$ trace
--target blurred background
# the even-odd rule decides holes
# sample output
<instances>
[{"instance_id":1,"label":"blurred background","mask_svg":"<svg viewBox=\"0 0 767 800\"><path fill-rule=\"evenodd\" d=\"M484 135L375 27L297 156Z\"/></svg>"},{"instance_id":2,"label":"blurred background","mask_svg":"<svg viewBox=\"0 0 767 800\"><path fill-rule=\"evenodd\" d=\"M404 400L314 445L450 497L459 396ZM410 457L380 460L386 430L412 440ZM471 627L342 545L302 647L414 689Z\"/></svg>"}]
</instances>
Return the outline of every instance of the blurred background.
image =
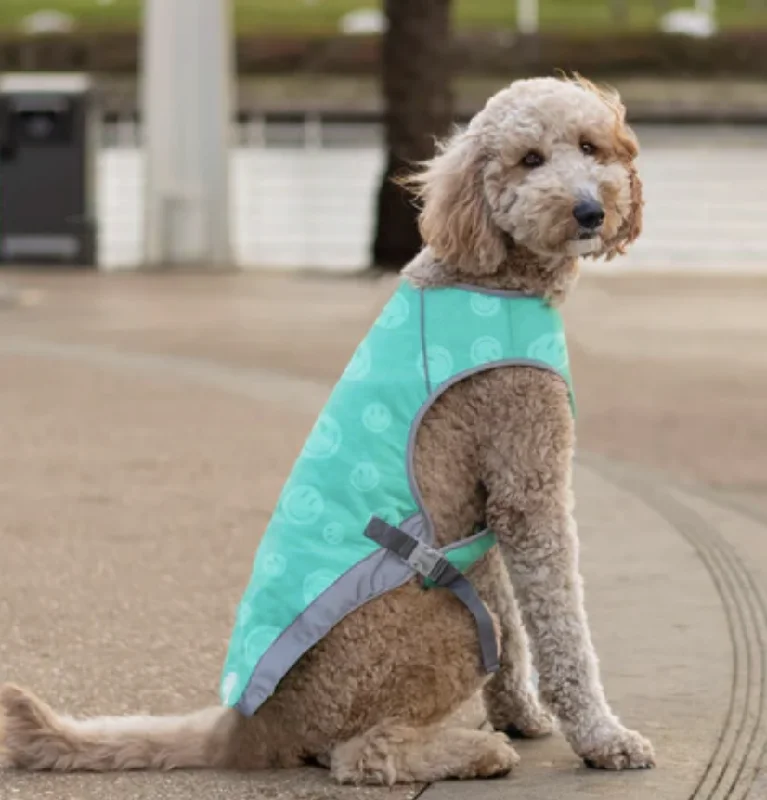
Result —
<instances>
[{"instance_id":1,"label":"blurred background","mask_svg":"<svg viewBox=\"0 0 767 800\"><path fill-rule=\"evenodd\" d=\"M764 195L767 106L767 0L434 0L373 2L354 0L220 0L227 13L218 22L232 39L231 52L220 46L213 57L203 38L184 55L216 73L224 56L231 67L233 94L225 110L232 122L227 226L232 250L224 259L243 269L288 268L354 272L376 265L398 269L418 247L413 208L385 178L432 153L433 138L446 135L453 123L466 121L495 90L517 77L576 70L592 79L612 83L622 92L643 145L642 164L648 200L646 233L623 265L646 269L687 266L699 270L736 266L759 270L767 255L767 243L761 233L767 207ZM103 270L132 269L147 262L147 192L162 192L146 185L146 112L141 79L161 93L163 64L144 74L151 6L190 18L201 13L199 2L120 0L3 0L0 10L0 71L7 73L85 73L93 82L91 104L95 117L93 185L88 197L95 241L92 259ZM158 25L158 36L174 37L173 24ZM168 252L159 260L166 264L177 259Z\"/></svg>"},{"instance_id":2,"label":"blurred background","mask_svg":"<svg viewBox=\"0 0 767 800\"><path fill-rule=\"evenodd\" d=\"M584 410L580 428L586 448L721 483L761 487L767 483L767 416L763 412L767 367L767 317L764 313L767 240L767 0L306 0L4 0L0 5L0 288L7 309L24 289L62 292L68 303L81 296L96 321L83 326L157 330L152 314L136 300L132 321L114 322L112 298L145 297L143 283L93 282L97 275L175 274L174 293L183 298L183 273L237 274L238 281L208 284L212 302L234 310L199 329L179 304L153 348L177 346L192 357L231 345L247 361L332 381L382 300L369 277L393 275L420 249L416 206L390 179L433 153L435 140L467 121L493 93L517 77L576 72L619 89L641 143L640 166L646 198L644 233L626 256L609 264L584 262L581 289L567 306ZM347 285L333 283L324 305L312 303L318 282L341 276ZM275 287L289 286L304 305L274 300ZM7 315L4 320L32 325L36 317ZM55 300L38 321L55 318Z\"/></svg>"},{"instance_id":3,"label":"blurred background","mask_svg":"<svg viewBox=\"0 0 767 800\"><path fill-rule=\"evenodd\" d=\"M434 141L468 120L493 93L517 77L577 72L620 90L641 144L639 162L646 198L644 233L626 256L612 263L583 263L584 282L567 307L573 356L584 401L579 431L586 449L714 482L763 491L767 483L767 317L764 313L767 269L767 0L318 0L3 0L0 9L0 294L7 309L27 290L51 297L49 309L4 316L40 335L60 311L63 327L51 329L63 340L87 330L102 344L124 329L125 345L267 366L331 383L384 298L372 277L393 276L420 248L415 204L391 179L434 152ZM210 323L199 326L183 304L190 272L230 276L208 284ZM142 282L96 281L96 277L142 275L150 271L173 281L160 324L151 310L159 295ZM77 322L66 304L80 308Z\"/></svg>"},{"instance_id":4,"label":"blurred background","mask_svg":"<svg viewBox=\"0 0 767 800\"><path fill-rule=\"evenodd\" d=\"M576 71L620 90L642 147L639 162L646 198L644 233L625 256L608 263L584 262L578 287L563 308L578 402L576 492L589 610L610 690L623 718L653 735L664 767L613 788L615 796L767 798L767 598L767 458L767 0L176 0L0 0L0 680L23 682L72 713L177 712L213 702L227 640L260 533L268 522L284 481L328 393L392 290L399 270L419 248L415 207L390 178L433 152L435 140L469 119L492 93L516 78ZM342 797L299 776L247 778L133 775L123 780L74 775L64 790L55 777L0 773L0 797L37 798ZM605 777L584 777L560 739L526 749L515 787L520 797L605 796ZM426 798L507 797L508 783L425 793ZM383 790L380 798L410 798L410 790Z\"/></svg>"}]
</instances>

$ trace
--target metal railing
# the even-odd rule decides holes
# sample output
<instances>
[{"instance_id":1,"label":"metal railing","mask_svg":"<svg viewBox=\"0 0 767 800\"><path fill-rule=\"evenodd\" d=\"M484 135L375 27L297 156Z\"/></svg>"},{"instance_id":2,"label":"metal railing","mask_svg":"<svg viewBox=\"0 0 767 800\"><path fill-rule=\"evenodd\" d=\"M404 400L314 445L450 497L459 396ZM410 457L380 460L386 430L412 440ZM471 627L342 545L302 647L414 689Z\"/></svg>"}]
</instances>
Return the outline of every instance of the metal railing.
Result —
<instances>
[{"instance_id":1,"label":"metal railing","mask_svg":"<svg viewBox=\"0 0 767 800\"><path fill-rule=\"evenodd\" d=\"M240 115L233 125L231 186L232 242L236 263L244 267L301 267L352 270L364 267L368 260L368 246L372 233L375 196L383 162L383 126L368 117L330 119L315 115L279 114ZM128 268L139 263L143 252L142 233L144 209L142 126L136 115L110 115L103 118L100 130L99 207L101 262L108 269Z\"/></svg>"},{"instance_id":2,"label":"metal railing","mask_svg":"<svg viewBox=\"0 0 767 800\"><path fill-rule=\"evenodd\" d=\"M332 149L350 147L362 147L381 148L384 142L384 123L382 114L374 112L240 112L233 124L232 140L235 147L289 147L307 149ZM135 113L108 112L101 115L101 147L140 147L142 143L142 126L139 116ZM465 116L457 116L456 124L466 124L469 118Z\"/></svg>"},{"instance_id":3,"label":"metal railing","mask_svg":"<svg viewBox=\"0 0 767 800\"><path fill-rule=\"evenodd\" d=\"M384 162L383 125L374 115L338 116L287 114L242 114L233 126L232 175L232 239L236 263L243 267L300 267L353 270L367 265L375 211L375 197ZM763 234L767 208L763 187L767 184L767 141L763 127L704 127L652 126L638 131L643 145L640 162L646 199L644 235L620 265L649 269L715 269L745 265L754 270L767 270L767 243ZM99 224L103 264L108 268L132 267L142 259L143 176L140 122L133 116L105 118L101 128Z\"/></svg>"}]
</instances>

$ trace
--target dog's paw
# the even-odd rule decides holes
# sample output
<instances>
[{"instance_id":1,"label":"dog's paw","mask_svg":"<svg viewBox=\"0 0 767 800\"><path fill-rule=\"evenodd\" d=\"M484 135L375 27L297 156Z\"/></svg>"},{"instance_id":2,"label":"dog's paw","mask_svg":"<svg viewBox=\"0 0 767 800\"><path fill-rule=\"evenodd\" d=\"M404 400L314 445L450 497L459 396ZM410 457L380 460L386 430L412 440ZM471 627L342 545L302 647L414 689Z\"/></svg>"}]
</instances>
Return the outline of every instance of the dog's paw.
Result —
<instances>
[{"instance_id":1,"label":"dog's paw","mask_svg":"<svg viewBox=\"0 0 767 800\"><path fill-rule=\"evenodd\" d=\"M554 718L541 706L537 698L531 693L525 693L524 696L515 696L513 700L507 696L501 703L497 700L490 705L489 712L489 719L494 728L505 733L512 739L528 738L532 739L545 737L550 735L554 732L556 725Z\"/></svg>"},{"instance_id":2,"label":"dog's paw","mask_svg":"<svg viewBox=\"0 0 767 800\"><path fill-rule=\"evenodd\" d=\"M502 777L510 773L519 762L519 757L507 736L501 732L488 735L487 739L477 751L477 753L465 775L459 776L469 778L493 778Z\"/></svg>"},{"instance_id":3,"label":"dog's paw","mask_svg":"<svg viewBox=\"0 0 767 800\"><path fill-rule=\"evenodd\" d=\"M554 732L556 725L554 718L542 708L538 707L514 718L514 720L506 724L502 729L511 739L536 739L550 736Z\"/></svg>"},{"instance_id":4,"label":"dog's paw","mask_svg":"<svg viewBox=\"0 0 767 800\"><path fill-rule=\"evenodd\" d=\"M644 737L637 732L624 728L616 722L610 721L596 725L576 746L576 751L588 768L611 770L646 769L655 767L655 757L652 744Z\"/></svg>"}]
</instances>

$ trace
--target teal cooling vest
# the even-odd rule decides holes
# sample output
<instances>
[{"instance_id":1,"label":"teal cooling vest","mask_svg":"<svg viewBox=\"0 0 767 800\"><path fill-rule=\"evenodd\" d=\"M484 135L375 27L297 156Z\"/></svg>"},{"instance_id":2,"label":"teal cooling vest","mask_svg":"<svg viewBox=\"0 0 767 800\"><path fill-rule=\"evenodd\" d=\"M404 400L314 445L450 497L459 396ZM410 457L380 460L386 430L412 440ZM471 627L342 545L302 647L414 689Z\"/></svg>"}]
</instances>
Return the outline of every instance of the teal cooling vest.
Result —
<instances>
[{"instance_id":1,"label":"teal cooling vest","mask_svg":"<svg viewBox=\"0 0 767 800\"><path fill-rule=\"evenodd\" d=\"M439 395L453 384L477 372L502 366L519 365L547 369L563 378L573 396L564 329L560 313L540 298L463 286L420 290L403 281L354 353L319 416L291 472L256 553L252 576L238 609L221 683L221 701L248 716L255 712L297 660L345 616L369 600L420 575L431 585L445 586L456 593L477 618L485 666L490 670L495 642L486 612L463 573L496 543L492 532L467 532L467 539L441 551L432 549L433 531L412 471L414 444L420 421Z\"/></svg>"}]
</instances>

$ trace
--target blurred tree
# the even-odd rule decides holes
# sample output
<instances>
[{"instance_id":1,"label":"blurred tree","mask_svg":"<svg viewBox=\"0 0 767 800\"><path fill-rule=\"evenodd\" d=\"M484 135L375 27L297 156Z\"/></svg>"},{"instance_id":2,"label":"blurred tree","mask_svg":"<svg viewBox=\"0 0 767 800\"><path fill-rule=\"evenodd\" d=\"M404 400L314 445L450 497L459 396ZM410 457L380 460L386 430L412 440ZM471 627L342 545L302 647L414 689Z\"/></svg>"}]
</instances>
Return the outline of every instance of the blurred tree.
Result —
<instances>
[{"instance_id":1,"label":"blurred tree","mask_svg":"<svg viewBox=\"0 0 767 800\"><path fill-rule=\"evenodd\" d=\"M382 74L385 114L387 161L378 196L377 224L372 254L374 265L397 271L420 250L421 242L417 224L417 209L410 194L391 180L414 167L414 163L433 156L435 139L448 135L453 119L450 44L450 0L383 0L388 27L383 39Z\"/></svg>"}]
</instances>

